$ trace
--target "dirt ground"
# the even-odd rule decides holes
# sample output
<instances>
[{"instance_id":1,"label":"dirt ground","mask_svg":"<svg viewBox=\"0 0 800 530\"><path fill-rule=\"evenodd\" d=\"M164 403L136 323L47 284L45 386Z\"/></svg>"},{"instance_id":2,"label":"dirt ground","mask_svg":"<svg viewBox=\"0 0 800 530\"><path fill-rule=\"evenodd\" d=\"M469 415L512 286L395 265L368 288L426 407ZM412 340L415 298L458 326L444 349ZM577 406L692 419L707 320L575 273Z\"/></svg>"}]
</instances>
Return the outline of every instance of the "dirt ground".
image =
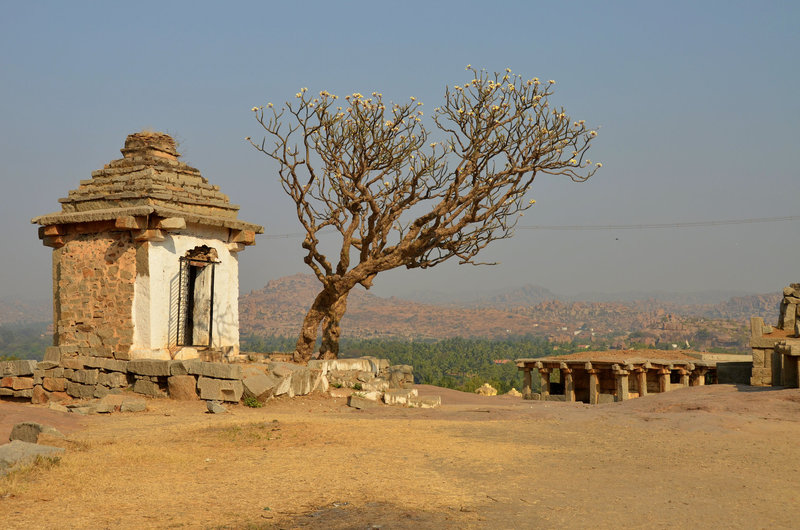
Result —
<instances>
[{"instance_id":1,"label":"dirt ground","mask_svg":"<svg viewBox=\"0 0 800 530\"><path fill-rule=\"evenodd\" d=\"M273 400L261 409L231 406L228 414L208 415L203 403L150 400L148 412L92 416L76 418L38 406L0 403L0 433L8 432L10 422L34 417L65 429L67 440L51 442L68 449L58 465L0 478L0 512L3 528L153 528L531 528L576 527L693 528L797 528L800 508L800 391L718 385L683 389L624 402L595 405L525 401L507 396L485 397L420 385L420 394L441 394L444 405L438 409L409 409L383 406L363 411L347 408L344 399L319 395Z\"/></svg>"}]
</instances>

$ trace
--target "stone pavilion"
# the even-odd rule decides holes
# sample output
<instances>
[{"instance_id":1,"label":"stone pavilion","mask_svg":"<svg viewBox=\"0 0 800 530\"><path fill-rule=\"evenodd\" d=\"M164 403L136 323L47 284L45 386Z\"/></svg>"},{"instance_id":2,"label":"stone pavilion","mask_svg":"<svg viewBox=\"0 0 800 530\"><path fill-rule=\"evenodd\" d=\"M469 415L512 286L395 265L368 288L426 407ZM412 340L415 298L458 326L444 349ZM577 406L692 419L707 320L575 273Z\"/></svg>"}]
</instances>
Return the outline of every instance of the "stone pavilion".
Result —
<instances>
[{"instance_id":1,"label":"stone pavilion","mask_svg":"<svg viewBox=\"0 0 800 530\"><path fill-rule=\"evenodd\" d=\"M231 359L239 353L238 299L238 254L255 241L255 235L263 232L263 227L237 219L238 208L196 169L179 160L174 140L164 133L142 132L127 136L120 160L113 160L59 200L62 211L33 218L44 245L51 247L54 309L54 343L62 357L100 357L120 360L143 359L183 359L201 357L207 360Z\"/></svg>"}]
</instances>

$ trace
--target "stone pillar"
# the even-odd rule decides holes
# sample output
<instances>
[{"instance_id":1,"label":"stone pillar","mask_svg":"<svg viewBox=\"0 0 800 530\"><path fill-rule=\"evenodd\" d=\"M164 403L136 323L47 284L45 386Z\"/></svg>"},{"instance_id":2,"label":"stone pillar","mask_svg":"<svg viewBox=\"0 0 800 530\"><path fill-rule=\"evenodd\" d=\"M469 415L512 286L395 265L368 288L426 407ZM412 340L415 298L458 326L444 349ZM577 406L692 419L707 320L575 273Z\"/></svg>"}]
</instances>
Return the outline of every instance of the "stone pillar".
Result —
<instances>
[{"instance_id":1,"label":"stone pillar","mask_svg":"<svg viewBox=\"0 0 800 530\"><path fill-rule=\"evenodd\" d=\"M561 368L561 372L562 380L564 385L565 401L570 402L575 402L575 394L574 383L573 379L572 370L568 368Z\"/></svg>"},{"instance_id":2,"label":"stone pillar","mask_svg":"<svg viewBox=\"0 0 800 530\"><path fill-rule=\"evenodd\" d=\"M523 399L532 399L532 368L526 365L524 368L523 381Z\"/></svg>"},{"instance_id":3,"label":"stone pillar","mask_svg":"<svg viewBox=\"0 0 800 530\"><path fill-rule=\"evenodd\" d=\"M705 386L705 376L707 369L703 368L698 368L691 373L690 386Z\"/></svg>"},{"instance_id":4,"label":"stone pillar","mask_svg":"<svg viewBox=\"0 0 800 530\"><path fill-rule=\"evenodd\" d=\"M547 368L540 368L539 370L541 385L541 389L540 391L543 399L545 399L549 396L550 392L550 370Z\"/></svg>"},{"instance_id":5,"label":"stone pillar","mask_svg":"<svg viewBox=\"0 0 800 530\"><path fill-rule=\"evenodd\" d=\"M668 369L661 369L658 371L659 379L659 392L666 392L670 391L670 379L671 371Z\"/></svg>"},{"instance_id":6,"label":"stone pillar","mask_svg":"<svg viewBox=\"0 0 800 530\"><path fill-rule=\"evenodd\" d=\"M690 383L690 372L684 369L680 369L679 372L681 376L680 384L683 386L688 387Z\"/></svg>"},{"instance_id":7,"label":"stone pillar","mask_svg":"<svg viewBox=\"0 0 800 530\"><path fill-rule=\"evenodd\" d=\"M641 369L636 372L637 384L640 397L647 395L647 369Z\"/></svg>"},{"instance_id":8,"label":"stone pillar","mask_svg":"<svg viewBox=\"0 0 800 530\"><path fill-rule=\"evenodd\" d=\"M589 377L589 400L590 404L597 404L599 400L598 377L598 369L588 369Z\"/></svg>"},{"instance_id":9,"label":"stone pillar","mask_svg":"<svg viewBox=\"0 0 800 530\"><path fill-rule=\"evenodd\" d=\"M616 387L616 397L615 401L621 401L628 400L629 396L628 385L629 385L628 378L629 372L625 370L615 371Z\"/></svg>"}]
</instances>

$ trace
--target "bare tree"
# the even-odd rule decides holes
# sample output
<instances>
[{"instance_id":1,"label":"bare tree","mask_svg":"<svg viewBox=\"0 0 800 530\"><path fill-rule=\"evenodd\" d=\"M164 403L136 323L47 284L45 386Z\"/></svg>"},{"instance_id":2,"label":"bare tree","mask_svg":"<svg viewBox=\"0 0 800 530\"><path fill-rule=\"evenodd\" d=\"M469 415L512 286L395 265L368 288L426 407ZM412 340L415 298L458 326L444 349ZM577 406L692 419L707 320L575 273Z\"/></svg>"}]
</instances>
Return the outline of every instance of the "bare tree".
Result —
<instances>
[{"instance_id":1,"label":"bare tree","mask_svg":"<svg viewBox=\"0 0 800 530\"><path fill-rule=\"evenodd\" d=\"M472 76L465 84L446 88L443 105L432 113L436 136L424 125L422 103L412 98L407 103L384 103L382 95L373 91L370 98L354 92L343 100L324 90L314 97L304 88L278 111L271 103L252 109L267 135L259 144L247 138L260 151L278 163L281 186L295 203L297 216L306 233L302 246L307 254L303 257L323 286L304 319L293 358L300 363L309 361L322 326L321 359L338 357L341 318L345 312L349 291L359 284L369 289L378 273L399 267L427 269L455 257L460 264L480 264L475 258L490 242L510 237L521 214L535 203L524 196L538 174L563 175L580 182L590 178L601 164L593 164L585 157L596 132L588 129L582 121L572 121L562 108L551 108L548 101L555 81L526 80L510 72L490 74L467 66ZM321 251L320 232L327 229L341 237L338 255L330 259Z\"/></svg>"}]
</instances>

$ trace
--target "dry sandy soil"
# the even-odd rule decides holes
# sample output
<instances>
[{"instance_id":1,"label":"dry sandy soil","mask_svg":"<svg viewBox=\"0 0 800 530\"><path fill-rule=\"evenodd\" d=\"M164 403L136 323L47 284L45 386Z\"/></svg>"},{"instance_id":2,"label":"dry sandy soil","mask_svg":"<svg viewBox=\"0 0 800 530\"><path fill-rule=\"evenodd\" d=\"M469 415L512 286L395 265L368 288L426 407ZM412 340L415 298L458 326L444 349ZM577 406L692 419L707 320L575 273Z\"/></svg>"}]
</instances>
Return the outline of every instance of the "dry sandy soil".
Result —
<instances>
[{"instance_id":1,"label":"dry sandy soil","mask_svg":"<svg viewBox=\"0 0 800 530\"><path fill-rule=\"evenodd\" d=\"M718 385L684 389L625 402L593 406L551 402L532 402L510 397L482 397L421 385L420 394L441 394L444 406L427 410L386 407L360 411L346 407L344 399L320 396L273 400L258 410L233 405L227 414L208 415L202 402L149 401L148 412L79 417L31 405L0 403L0 435L5 437L11 423L29 418L52 423L67 432L67 440L51 442L67 449L59 464L0 478L0 519L4 528L297 528L413 528L666 527L797 528L800 511L800 391Z\"/></svg>"}]
</instances>

